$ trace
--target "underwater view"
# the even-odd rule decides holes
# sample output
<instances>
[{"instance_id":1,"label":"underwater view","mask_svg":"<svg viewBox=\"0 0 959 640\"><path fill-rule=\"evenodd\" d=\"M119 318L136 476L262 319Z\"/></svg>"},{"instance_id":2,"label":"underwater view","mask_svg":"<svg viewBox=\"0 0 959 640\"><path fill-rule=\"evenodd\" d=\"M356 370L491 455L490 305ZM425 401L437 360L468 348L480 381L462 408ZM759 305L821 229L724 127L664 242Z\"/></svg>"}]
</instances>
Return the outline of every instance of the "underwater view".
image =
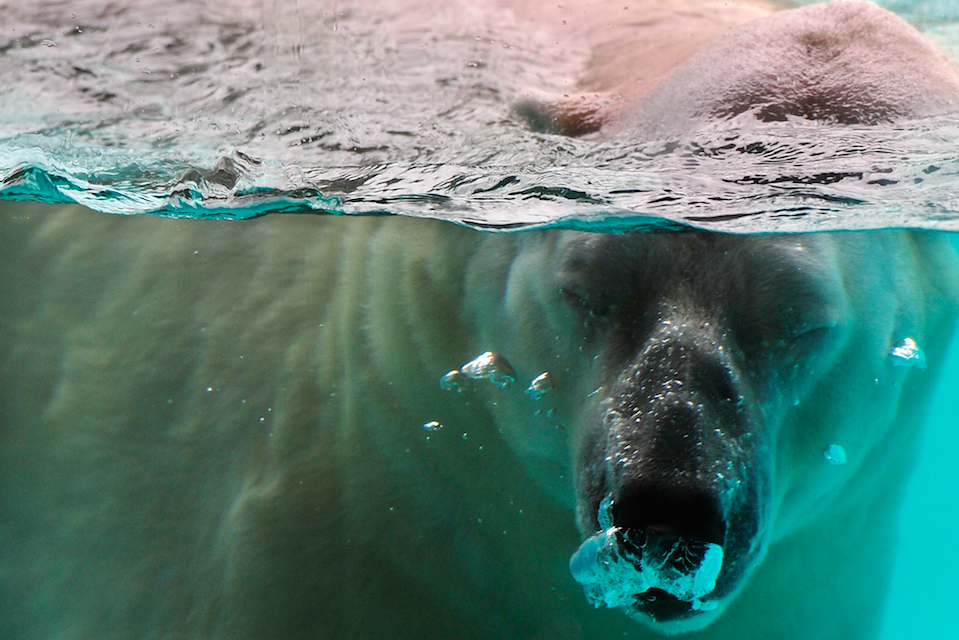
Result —
<instances>
[{"instance_id":1,"label":"underwater view","mask_svg":"<svg viewBox=\"0 0 959 640\"><path fill-rule=\"evenodd\" d=\"M957 527L955 402L959 369L959 4L953 0L717 1L705 0L115 0L0 1L0 546L0 640L179 638L787 639L953 638L959 555L948 543Z\"/></svg>"}]
</instances>

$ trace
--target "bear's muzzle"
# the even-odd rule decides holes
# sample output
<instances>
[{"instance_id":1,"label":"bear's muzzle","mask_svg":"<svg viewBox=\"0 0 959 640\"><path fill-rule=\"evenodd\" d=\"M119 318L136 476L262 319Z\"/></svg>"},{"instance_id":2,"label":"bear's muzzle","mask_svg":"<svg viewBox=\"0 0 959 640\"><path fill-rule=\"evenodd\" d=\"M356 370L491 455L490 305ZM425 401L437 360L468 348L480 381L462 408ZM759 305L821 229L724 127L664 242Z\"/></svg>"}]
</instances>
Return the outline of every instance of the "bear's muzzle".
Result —
<instances>
[{"instance_id":1,"label":"bear's muzzle","mask_svg":"<svg viewBox=\"0 0 959 640\"><path fill-rule=\"evenodd\" d=\"M587 540L574 557L570 567L593 603L623 608L630 615L659 626L681 630L702 626L694 620L721 608L737 592L762 552L763 525L768 507L768 474L760 456L762 437L748 399L751 394L724 339L709 322L667 319L649 336L637 357L609 385L599 408L605 454L602 489L593 488L590 494L606 496L595 506L597 533ZM600 568L590 574L589 562Z\"/></svg>"}]
</instances>

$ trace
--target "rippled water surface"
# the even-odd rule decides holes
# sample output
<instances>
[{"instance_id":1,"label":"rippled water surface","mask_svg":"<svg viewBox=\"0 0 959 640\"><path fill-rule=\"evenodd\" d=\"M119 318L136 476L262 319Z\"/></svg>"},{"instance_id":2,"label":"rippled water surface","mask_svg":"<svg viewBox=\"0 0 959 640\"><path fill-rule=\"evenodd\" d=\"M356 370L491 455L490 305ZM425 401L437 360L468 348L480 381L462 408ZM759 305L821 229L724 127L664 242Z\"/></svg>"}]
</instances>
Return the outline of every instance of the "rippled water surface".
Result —
<instances>
[{"instance_id":1,"label":"rippled water surface","mask_svg":"<svg viewBox=\"0 0 959 640\"><path fill-rule=\"evenodd\" d=\"M490 16L455 3L425 18L366 1L362 6L282 0L131 0L123 2L72 0L37 3L1 1L0 51L0 196L76 201L106 212L242 217L273 211L301 209L354 213L395 213L446 218L485 227L561 222L594 228L642 224L662 219L722 230L767 231L908 226L959 229L959 123L951 117L876 126L834 128L794 122L694 133L669 139L575 138L533 132L513 107L529 89L560 94L583 65L589 52ZM959 50L959 11L953 2L888 1L887 5L912 21L955 58Z\"/></svg>"}]
</instances>

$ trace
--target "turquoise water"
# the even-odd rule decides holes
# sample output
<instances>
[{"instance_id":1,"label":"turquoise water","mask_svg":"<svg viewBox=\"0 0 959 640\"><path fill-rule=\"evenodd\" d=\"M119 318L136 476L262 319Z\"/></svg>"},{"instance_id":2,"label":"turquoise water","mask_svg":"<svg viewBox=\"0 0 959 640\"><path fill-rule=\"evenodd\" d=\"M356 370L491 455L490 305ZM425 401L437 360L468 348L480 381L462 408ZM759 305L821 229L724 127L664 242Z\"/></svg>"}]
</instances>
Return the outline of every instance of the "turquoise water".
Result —
<instances>
[{"instance_id":1,"label":"turquoise water","mask_svg":"<svg viewBox=\"0 0 959 640\"><path fill-rule=\"evenodd\" d=\"M950 354L950 369L940 382L938 395L933 405L921 455L900 515L901 544L897 554L897 562L890 590L890 600L887 610L885 639L892 640L918 635L923 638L947 640L955 637L956 627L954 603L959 595L954 576L959 575L959 552L952 543L959 525L959 513L954 507L956 500L954 489L959 481L959 470L955 464L956 454L959 449L959 435L956 431L956 391L959 387L959 348L954 344Z\"/></svg>"},{"instance_id":2,"label":"turquoise water","mask_svg":"<svg viewBox=\"0 0 959 640\"><path fill-rule=\"evenodd\" d=\"M959 595L955 578L959 573L959 550L952 543L959 528L959 511L954 487L959 486L959 465L955 463L959 445L959 430L957 426L956 399L959 388L959 340L954 339L948 360L949 364L938 384L938 391L930 407L929 421L915 474L911 480L900 515L900 540L886 614L884 640L918 637L930 640L949 640L956 636L955 603ZM953 237L953 243L959 250L959 237Z\"/></svg>"}]
</instances>

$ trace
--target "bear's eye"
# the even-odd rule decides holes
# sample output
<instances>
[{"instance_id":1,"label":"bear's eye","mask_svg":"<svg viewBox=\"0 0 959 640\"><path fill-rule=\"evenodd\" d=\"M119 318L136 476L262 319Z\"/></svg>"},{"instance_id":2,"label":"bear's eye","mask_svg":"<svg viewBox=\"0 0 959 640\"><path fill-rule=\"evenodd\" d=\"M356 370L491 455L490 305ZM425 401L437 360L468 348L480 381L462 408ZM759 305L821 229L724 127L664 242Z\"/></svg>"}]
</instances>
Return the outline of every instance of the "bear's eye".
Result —
<instances>
[{"instance_id":1,"label":"bear's eye","mask_svg":"<svg viewBox=\"0 0 959 640\"><path fill-rule=\"evenodd\" d=\"M568 305L579 314L590 314L591 312L587 294L583 294L572 288L568 287L560 287L560 293Z\"/></svg>"},{"instance_id":2,"label":"bear's eye","mask_svg":"<svg viewBox=\"0 0 959 640\"><path fill-rule=\"evenodd\" d=\"M786 342L791 345L791 350L796 353L811 354L822 354L833 351L838 343L842 341L844 323L840 319L828 318L820 318L813 322L805 322L795 325Z\"/></svg>"},{"instance_id":3,"label":"bear's eye","mask_svg":"<svg viewBox=\"0 0 959 640\"><path fill-rule=\"evenodd\" d=\"M795 339L823 339L839 325L835 320L820 320L820 321L809 323L801 323L793 328L791 332L791 338Z\"/></svg>"},{"instance_id":4,"label":"bear's eye","mask_svg":"<svg viewBox=\"0 0 959 640\"><path fill-rule=\"evenodd\" d=\"M782 334L786 339L806 341L825 338L839 326L843 314L840 305L834 304L829 300L814 294L806 294L797 299L794 304L786 306L781 310Z\"/></svg>"},{"instance_id":5,"label":"bear's eye","mask_svg":"<svg viewBox=\"0 0 959 640\"><path fill-rule=\"evenodd\" d=\"M733 325L739 347L748 359L781 358L787 353L794 357L800 354L820 353L829 349L831 344L842 335L842 317L834 307L813 301L808 305L787 306L772 310L748 313L741 312L733 316Z\"/></svg>"},{"instance_id":6,"label":"bear's eye","mask_svg":"<svg viewBox=\"0 0 959 640\"><path fill-rule=\"evenodd\" d=\"M560 286L560 292L566 301L568 305L576 311L591 318L601 318L607 315L608 311L608 305L603 301L602 297L595 294L585 293L580 292L577 288L569 286Z\"/></svg>"}]
</instances>

